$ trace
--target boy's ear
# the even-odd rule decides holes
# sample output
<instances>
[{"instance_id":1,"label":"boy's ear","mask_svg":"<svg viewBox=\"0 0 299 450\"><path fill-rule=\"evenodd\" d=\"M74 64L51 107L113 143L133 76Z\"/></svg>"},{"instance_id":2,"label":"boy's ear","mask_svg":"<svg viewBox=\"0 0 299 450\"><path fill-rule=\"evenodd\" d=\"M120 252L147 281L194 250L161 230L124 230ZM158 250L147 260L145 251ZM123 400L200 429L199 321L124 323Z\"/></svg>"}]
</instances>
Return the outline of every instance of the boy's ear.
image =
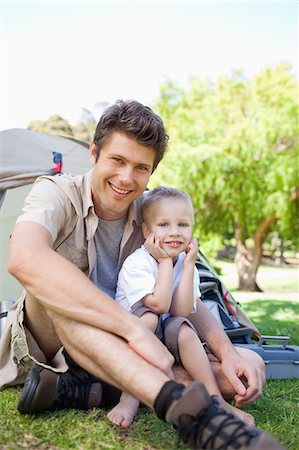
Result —
<instances>
[{"instance_id":1,"label":"boy's ear","mask_svg":"<svg viewBox=\"0 0 299 450\"><path fill-rule=\"evenodd\" d=\"M144 223L142 223L142 230L144 238L147 239L148 235L150 234L148 230L147 225Z\"/></svg>"}]
</instances>

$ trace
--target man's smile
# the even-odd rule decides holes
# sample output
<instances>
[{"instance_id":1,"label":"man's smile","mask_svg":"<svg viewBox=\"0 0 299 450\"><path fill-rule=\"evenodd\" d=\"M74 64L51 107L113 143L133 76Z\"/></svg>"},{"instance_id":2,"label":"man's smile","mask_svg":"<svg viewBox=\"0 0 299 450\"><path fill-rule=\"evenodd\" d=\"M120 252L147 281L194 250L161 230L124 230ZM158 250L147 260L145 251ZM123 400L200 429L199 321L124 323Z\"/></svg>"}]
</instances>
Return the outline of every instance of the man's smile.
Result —
<instances>
[{"instance_id":1,"label":"man's smile","mask_svg":"<svg viewBox=\"0 0 299 450\"><path fill-rule=\"evenodd\" d=\"M118 194L123 195L127 195L131 192L133 191L131 190L125 190L118 187L110 182L108 182L108 183L112 189L112 190Z\"/></svg>"}]
</instances>

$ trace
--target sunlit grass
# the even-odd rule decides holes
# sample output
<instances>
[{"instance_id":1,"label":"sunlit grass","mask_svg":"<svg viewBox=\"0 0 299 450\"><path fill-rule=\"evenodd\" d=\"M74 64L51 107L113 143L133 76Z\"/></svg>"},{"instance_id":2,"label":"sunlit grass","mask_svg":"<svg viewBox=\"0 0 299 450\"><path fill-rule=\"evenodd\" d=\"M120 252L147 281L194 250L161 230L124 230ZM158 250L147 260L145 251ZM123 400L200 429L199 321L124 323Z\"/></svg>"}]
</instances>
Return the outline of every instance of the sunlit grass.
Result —
<instances>
[{"instance_id":1,"label":"sunlit grass","mask_svg":"<svg viewBox=\"0 0 299 450\"><path fill-rule=\"evenodd\" d=\"M299 267L290 267L286 266L282 267L272 267L261 265L258 270L257 275L257 282L263 291L269 293L273 292L288 293L299 293ZM235 264L227 261L216 261L221 271L221 278L229 289L235 291L238 286L238 278Z\"/></svg>"},{"instance_id":2,"label":"sunlit grass","mask_svg":"<svg viewBox=\"0 0 299 450\"><path fill-rule=\"evenodd\" d=\"M243 300L241 305L243 310L251 319L263 335L285 336L289 336L290 338L289 344L299 345L299 304L295 302L285 300L283 301L271 300L271 298L267 300Z\"/></svg>"}]
</instances>

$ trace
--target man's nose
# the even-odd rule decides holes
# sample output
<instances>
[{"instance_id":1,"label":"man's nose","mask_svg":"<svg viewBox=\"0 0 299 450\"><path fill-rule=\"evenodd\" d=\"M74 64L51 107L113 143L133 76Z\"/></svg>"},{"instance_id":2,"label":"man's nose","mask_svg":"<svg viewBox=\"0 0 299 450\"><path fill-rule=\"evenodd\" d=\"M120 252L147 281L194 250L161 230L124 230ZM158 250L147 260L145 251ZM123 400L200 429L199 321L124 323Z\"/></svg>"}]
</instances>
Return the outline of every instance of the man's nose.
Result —
<instances>
[{"instance_id":1,"label":"man's nose","mask_svg":"<svg viewBox=\"0 0 299 450\"><path fill-rule=\"evenodd\" d=\"M133 171L131 167L129 166L128 166L121 168L121 169L119 173L119 178L120 182L124 184L128 184L132 182L133 176Z\"/></svg>"}]
</instances>

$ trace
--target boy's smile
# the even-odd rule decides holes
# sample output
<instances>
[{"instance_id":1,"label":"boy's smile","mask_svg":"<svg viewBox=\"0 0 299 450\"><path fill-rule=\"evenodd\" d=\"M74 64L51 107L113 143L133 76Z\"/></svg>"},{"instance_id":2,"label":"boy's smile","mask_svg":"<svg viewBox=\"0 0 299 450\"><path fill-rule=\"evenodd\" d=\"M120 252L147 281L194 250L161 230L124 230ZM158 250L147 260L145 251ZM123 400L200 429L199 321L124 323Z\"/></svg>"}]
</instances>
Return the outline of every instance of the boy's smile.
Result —
<instances>
[{"instance_id":1,"label":"boy's smile","mask_svg":"<svg viewBox=\"0 0 299 450\"><path fill-rule=\"evenodd\" d=\"M179 198L171 199L167 198L167 199L158 200L155 204L151 205L146 221L147 223L143 225L144 234L145 236L154 232L155 240L160 239L160 245L170 257L176 257L187 248L192 238L193 216L193 210L187 202Z\"/></svg>"}]
</instances>

